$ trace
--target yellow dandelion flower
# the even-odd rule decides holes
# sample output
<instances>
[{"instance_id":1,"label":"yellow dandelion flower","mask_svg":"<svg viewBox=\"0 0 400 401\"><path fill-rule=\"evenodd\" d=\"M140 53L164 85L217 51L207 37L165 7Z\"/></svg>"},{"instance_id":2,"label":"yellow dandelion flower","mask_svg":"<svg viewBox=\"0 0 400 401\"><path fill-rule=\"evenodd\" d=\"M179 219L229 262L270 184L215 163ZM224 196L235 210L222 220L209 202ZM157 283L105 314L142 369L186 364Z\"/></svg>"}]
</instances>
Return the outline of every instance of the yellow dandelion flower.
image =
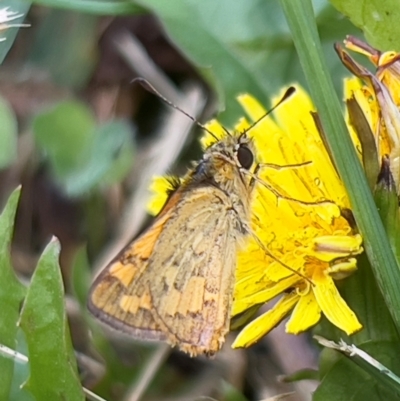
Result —
<instances>
[{"instance_id":1,"label":"yellow dandelion flower","mask_svg":"<svg viewBox=\"0 0 400 401\"><path fill-rule=\"evenodd\" d=\"M250 345L266 334L291 313L286 327L287 332L297 334L315 325L323 314L335 325L350 335L362 328L356 316L340 295L335 285L335 280L345 277L357 269L354 256L362 252L360 235L354 233L351 226L344 216L344 212L349 209L349 200L317 130L311 114L313 107L308 95L298 86L296 93L274 111L274 118L265 117L247 133L254 142L259 166L257 173L259 181L255 186L251 204L254 238L250 238L244 249L239 253L232 315L237 315L256 305L261 305L276 297L282 296L273 308L253 321L244 328L235 341L234 347L244 347ZM155 214L160 210L167 197L166 192L173 190L169 180L157 179L152 188L156 194L150 210ZM252 121L256 121L265 114L265 109L250 95L241 95L238 100ZM206 126L213 134L205 133L201 141L204 149L227 134L226 129L214 120ZM243 132L251 126L248 120L242 118L235 127L235 132Z\"/></svg>"},{"instance_id":2,"label":"yellow dandelion flower","mask_svg":"<svg viewBox=\"0 0 400 401\"><path fill-rule=\"evenodd\" d=\"M389 92L397 106L400 106L400 54L394 51L390 51L382 52L372 47L366 43L354 37L350 36L344 41L345 46L350 50L360 53L368 57L368 58L377 68L375 75L378 79L381 82L388 88Z\"/></svg>"},{"instance_id":3,"label":"yellow dandelion flower","mask_svg":"<svg viewBox=\"0 0 400 401\"><path fill-rule=\"evenodd\" d=\"M349 79L345 81L345 95L347 99L355 98L366 118L374 136L379 162L388 156L391 173L400 190L400 113L399 109L400 103L400 54L391 51L382 53L356 38L350 37L345 42L346 47L350 49L366 55L377 68L376 74L372 73L352 59L349 54L339 47L337 49L339 55L345 65L356 77Z\"/></svg>"},{"instance_id":4,"label":"yellow dandelion flower","mask_svg":"<svg viewBox=\"0 0 400 401\"><path fill-rule=\"evenodd\" d=\"M260 179L268 184L274 191L261 185L257 186L252 205L252 223L255 234L273 256L268 255L255 240L250 240L248 245L239 255L233 315L237 315L255 305L260 305L280 295L284 294L273 308L247 325L237 337L233 347L246 347L260 339L291 313L286 329L288 333L298 334L318 323L322 313L335 325L350 335L362 328L357 318L342 298L336 288L334 280L350 274L357 266L353 256L362 252L361 237L355 233L342 212L349 208L349 202L345 191L316 128L311 114L313 107L308 95L298 86L295 94L274 112L275 121L268 116L251 129L250 135L255 143L260 163L265 163L259 174ZM254 122L266 112L252 97L245 95L238 100ZM302 276L296 274L285 266L298 271Z\"/></svg>"}]
</instances>

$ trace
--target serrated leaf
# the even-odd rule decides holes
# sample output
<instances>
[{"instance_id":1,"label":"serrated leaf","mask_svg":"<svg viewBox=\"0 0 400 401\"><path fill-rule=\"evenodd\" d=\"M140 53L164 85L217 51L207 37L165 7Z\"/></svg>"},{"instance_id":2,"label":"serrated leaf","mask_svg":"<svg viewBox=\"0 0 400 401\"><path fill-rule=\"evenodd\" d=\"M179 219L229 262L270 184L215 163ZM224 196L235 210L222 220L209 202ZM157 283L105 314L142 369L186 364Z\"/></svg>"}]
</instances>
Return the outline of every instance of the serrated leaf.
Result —
<instances>
[{"instance_id":1,"label":"serrated leaf","mask_svg":"<svg viewBox=\"0 0 400 401\"><path fill-rule=\"evenodd\" d=\"M20 193L19 187L11 195L0 217L0 308L1 312L0 323L0 343L12 349L16 350L17 322L19 318L19 312L21 304L25 294L25 287L20 283L16 277L11 264L10 255L10 248L14 225L15 215ZM14 364L13 360L0 356L0 399L7 399L10 391L13 374Z\"/></svg>"},{"instance_id":2,"label":"serrated leaf","mask_svg":"<svg viewBox=\"0 0 400 401\"><path fill-rule=\"evenodd\" d=\"M23 23L25 16L28 12L31 5L31 2L23 0L2 0L0 3L0 22L1 26L0 33L0 64L2 64L6 56L13 44L19 29L19 25Z\"/></svg>"},{"instance_id":3,"label":"serrated leaf","mask_svg":"<svg viewBox=\"0 0 400 401\"><path fill-rule=\"evenodd\" d=\"M45 248L31 281L21 314L20 325L25 334L29 351L30 375L24 388L31 392L37 400L83 401L84 397L77 371L77 367L71 342L65 309L63 284L58 261L60 247L58 241L54 240Z\"/></svg>"},{"instance_id":4,"label":"serrated leaf","mask_svg":"<svg viewBox=\"0 0 400 401\"><path fill-rule=\"evenodd\" d=\"M400 15L400 8L397 0L387 0L383 1L377 0L371 0L363 2L361 7L359 0L329 0L342 14L348 17L353 24L361 29L370 45L377 48L382 51L386 51L391 50L400 51L400 45L398 39L400 32L400 27L399 23Z\"/></svg>"},{"instance_id":5,"label":"serrated leaf","mask_svg":"<svg viewBox=\"0 0 400 401\"><path fill-rule=\"evenodd\" d=\"M11 108L4 98L0 98L0 122L1 120L0 129L0 169L4 168L13 162L17 154L17 122L14 114Z\"/></svg>"}]
</instances>

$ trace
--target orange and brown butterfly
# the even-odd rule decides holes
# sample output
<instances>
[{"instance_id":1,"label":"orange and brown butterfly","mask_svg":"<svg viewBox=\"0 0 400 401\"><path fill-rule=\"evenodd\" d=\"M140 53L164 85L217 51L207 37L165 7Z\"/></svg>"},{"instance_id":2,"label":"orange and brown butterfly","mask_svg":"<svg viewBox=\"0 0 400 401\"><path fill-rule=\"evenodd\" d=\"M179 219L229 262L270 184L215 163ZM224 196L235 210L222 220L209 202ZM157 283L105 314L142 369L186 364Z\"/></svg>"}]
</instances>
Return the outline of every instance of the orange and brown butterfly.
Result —
<instances>
[{"instance_id":1,"label":"orange and brown butterfly","mask_svg":"<svg viewBox=\"0 0 400 401\"><path fill-rule=\"evenodd\" d=\"M131 335L136 339L165 341L190 355L213 354L221 348L229 329L237 255L239 247L250 234L250 206L257 156L247 130L243 133L227 133L223 138L214 137L214 142L206 149L202 158L181 180L171 193L161 211L152 224L144 233L125 248L97 277L91 287L88 304L89 309L97 318L115 328Z\"/></svg>"}]
</instances>

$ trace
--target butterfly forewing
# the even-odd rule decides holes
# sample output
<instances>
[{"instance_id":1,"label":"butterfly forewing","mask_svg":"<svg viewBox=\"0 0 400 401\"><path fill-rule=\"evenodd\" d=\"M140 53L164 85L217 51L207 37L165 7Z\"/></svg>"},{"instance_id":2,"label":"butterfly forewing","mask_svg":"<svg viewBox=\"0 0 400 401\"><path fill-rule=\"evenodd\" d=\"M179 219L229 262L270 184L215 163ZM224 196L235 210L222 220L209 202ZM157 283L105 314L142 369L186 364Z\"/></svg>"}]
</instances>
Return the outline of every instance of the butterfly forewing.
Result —
<instances>
[{"instance_id":1,"label":"butterfly forewing","mask_svg":"<svg viewBox=\"0 0 400 401\"><path fill-rule=\"evenodd\" d=\"M89 307L96 316L115 327L123 330L140 339L166 340L170 343L193 355L205 352L212 353L219 349L229 328L229 319L236 261L237 243L236 234L237 216L233 211L229 196L214 186L201 186L185 190L191 193L184 197L178 192L172 196L161 214L147 232L129 246L125 250L96 280L92 288ZM171 232L178 233L172 237Z\"/></svg>"},{"instance_id":2,"label":"butterfly forewing","mask_svg":"<svg viewBox=\"0 0 400 401\"><path fill-rule=\"evenodd\" d=\"M175 232L184 231L180 236L172 237L161 233L157 249L149 263L149 273L153 267L163 266L163 274L151 275L150 288L156 315L155 320L169 335L169 341L173 344L178 344L181 349L193 354L204 352L212 353L219 349L228 330L236 263L237 242L235 238L235 225L237 217L233 212L229 197L213 186L194 188L190 198L193 203L186 201L179 204L179 219L171 220L168 224L168 230ZM160 294L159 288L164 289Z\"/></svg>"}]
</instances>

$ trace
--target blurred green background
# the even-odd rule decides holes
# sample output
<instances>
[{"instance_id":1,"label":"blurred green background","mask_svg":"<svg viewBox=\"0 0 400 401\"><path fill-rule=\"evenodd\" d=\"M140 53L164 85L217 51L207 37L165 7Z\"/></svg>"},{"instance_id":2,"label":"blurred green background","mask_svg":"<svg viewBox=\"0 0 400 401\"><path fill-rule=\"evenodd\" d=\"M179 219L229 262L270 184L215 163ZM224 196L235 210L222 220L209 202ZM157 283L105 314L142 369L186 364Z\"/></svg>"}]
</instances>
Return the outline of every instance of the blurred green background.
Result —
<instances>
[{"instance_id":1,"label":"blurred green background","mask_svg":"<svg viewBox=\"0 0 400 401\"><path fill-rule=\"evenodd\" d=\"M79 372L84 385L109 400L187 400L191 399L256 400L295 390L292 400L309 400L316 383L284 384L276 380L277 375L289 375L300 369L317 368L317 352L306 335L294 337L284 335L280 327L249 350L231 351L228 344L215 359L193 359L163 346L137 344L114 332L102 330L87 313L85 306L87 290L95 270L108 261L147 224L145 206L149 196L147 189L152 175L184 172L189 160L200 158L199 135L190 120L132 81L136 77L145 77L167 98L201 121L217 116L227 126L232 126L242 113L235 99L239 93L249 92L269 107L271 96L294 82L305 83L289 31L277 0L219 1L172 0L114 1L39 1L32 4L22 0L0 1L0 7L11 7L13 11L27 15L9 23L27 23L30 27L0 31L6 40L0 44L0 125L0 205L4 205L12 190L22 183L12 243L12 263L20 279L27 281L34 271L38 258L53 235L61 242L60 262L67 299L67 310L74 347L77 352ZM337 91L341 98L342 78L348 74L333 51L333 44L351 34L362 38L362 33L327 2L322 0L313 2L323 48ZM18 387L27 377L27 368L17 363L12 382L11 400L33 400L26 390L22 395ZM21 331L18 335L18 348L26 353L26 343Z\"/></svg>"}]
</instances>

